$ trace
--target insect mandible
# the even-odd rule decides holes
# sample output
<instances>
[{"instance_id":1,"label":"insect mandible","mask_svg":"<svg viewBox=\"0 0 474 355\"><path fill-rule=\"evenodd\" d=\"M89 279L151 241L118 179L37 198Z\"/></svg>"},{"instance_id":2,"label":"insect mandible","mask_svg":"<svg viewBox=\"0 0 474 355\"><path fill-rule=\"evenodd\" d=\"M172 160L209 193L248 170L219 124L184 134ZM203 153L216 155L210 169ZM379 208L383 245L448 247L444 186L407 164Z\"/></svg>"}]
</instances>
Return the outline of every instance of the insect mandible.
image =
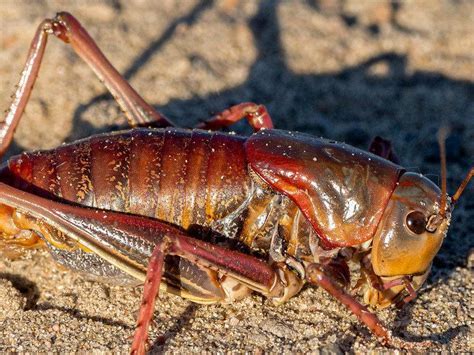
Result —
<instances>
[{"instance_id":1,"label":"insect mandible","mask_svg":"<svg viewBox=\"0 0 474 355\"><path fill-rule=\"evenodd\" d=\"M346 145L300 133L275 130L265 106L245 102L229 108L193 130L173 128L172 122L144 101L113 67L76 19L68 13L60 13L54 19L43 21L36 33L11 107L0 127L0 154L4 154L10 144L38 74L48 35L53 35L71 45L78 55L90 66L116 99L134 129L95 136L50 150L22 154L9 159L0 169L0 247L30 247L40 245L46 247L58 262L72 269L89 273L101 278L132 285L145 284L143 298L132 348L133 353L144 353L156 296L160 288L199 303L230 302L257 292L280 304L297 294L306 283L320 286L348 308L384 343L410 347L409 343L393 337L377 317L363 303L375 307L406 303L413 299L429 273L430 267L448 229L452 210L474 173L473 167L452 198L446 194L446 180L444 167L441 190L425 177L407 172L399 165L389 143L381 139L374 140L368 153ZM256 132L248 138L213 131L245 118ZM357 282L351 282L350 265L360 266ZM363 302L357 300L355 293L362 294Z\"/></svg>"}]
</instances>

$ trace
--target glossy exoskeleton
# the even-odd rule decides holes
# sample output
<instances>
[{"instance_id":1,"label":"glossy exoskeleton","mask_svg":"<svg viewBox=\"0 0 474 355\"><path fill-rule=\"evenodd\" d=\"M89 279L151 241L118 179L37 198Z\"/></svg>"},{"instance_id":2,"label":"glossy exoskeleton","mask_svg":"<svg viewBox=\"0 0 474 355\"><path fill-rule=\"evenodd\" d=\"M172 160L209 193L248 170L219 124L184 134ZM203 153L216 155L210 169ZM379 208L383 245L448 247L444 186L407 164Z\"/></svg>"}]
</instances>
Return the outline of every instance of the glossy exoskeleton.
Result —
<instances>
[{"instance_id":1,"label":"glossy exoskeleton","mask_svg":"<svg viewBox=\"0 0 474 355\"><path fill-rule=\"evenodd\" d=\"M447 196L444 176L442 191L424 176L404 171L387 141L375 139L370 148L372 154L343 144L300 133L275 130L266 109L260 105L245 103L231 107L194 130L171 128L172 123L146 103L124 80L108 61L76 19L67 13L61 13L51 20L45 20L38 28L11 108L0 128L1 154L8 148L35 81L49 33L68 43L92 68L113 94L133 126L155 126L95 136L50 150L26 153L13 157L3 164L0 171L0 246L4 248L41 246L47 248L58 262L68 267L118 284L137 285L146 282L132 352L143 353L156 296L160 288L199 303L232 302L256 291L279 304L298 293L305 283L318 285L345 305L384 342L409 346L391 335L374 314L355 298L358 293L367 305L381 307L409 302L426 279L433 259L440 247L449 225L452 208L473 174L473 168L453 197ZM249 137L213 132L246 117L256 133Z\"/></svg>"}]
</instances>

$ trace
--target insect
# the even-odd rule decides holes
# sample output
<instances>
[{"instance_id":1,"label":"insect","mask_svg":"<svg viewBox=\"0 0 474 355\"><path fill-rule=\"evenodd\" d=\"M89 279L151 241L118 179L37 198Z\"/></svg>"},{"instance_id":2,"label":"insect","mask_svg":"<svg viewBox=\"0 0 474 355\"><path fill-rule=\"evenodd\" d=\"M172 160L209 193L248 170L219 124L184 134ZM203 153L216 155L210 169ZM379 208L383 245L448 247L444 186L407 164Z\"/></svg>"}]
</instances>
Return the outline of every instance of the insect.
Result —
<instances>
[{"instance_id":1,"label":"insect","mask_svg":"<svg viewBox=\"0 0 474 355\"><path fill-rule=\"evenodd\" d=\"M11 108L0 128L1 154L8 148L37 76L48 36L53 35L68 43L92 68L117 100L133 126L154 126L92 137L47 151L27 153L12 158L2 166L0 174L1 238L3 247L45 246L57 261L70 268L129 285L146 284L132 348L132 352L143 353L156 296L160 288L199 303L235 301L255 291L279 304L297 294L305 283L320 286L351 310L382 342L410 347L392 336L382 323L355 297L358 292L366 305L381 307L409 302L427 277L431 263L447 231L452 209L474 173L473 168L452 198L446 195L445 176L441 190L427 179L405 171L399 166L388 142L378 139L371 146L372 154L336 142L319 139L300 133L275 130L264 106L247 103L234 106L200 126L203 130L175 129L170 121L151 107L129 86L111 65L76 19L65 12L45 21L38 28ZM208 131L228 125L245 117L257 133L248 138ZM350 271L354 265L360 267L358 276Z\"/></svg>"}]
</instances>

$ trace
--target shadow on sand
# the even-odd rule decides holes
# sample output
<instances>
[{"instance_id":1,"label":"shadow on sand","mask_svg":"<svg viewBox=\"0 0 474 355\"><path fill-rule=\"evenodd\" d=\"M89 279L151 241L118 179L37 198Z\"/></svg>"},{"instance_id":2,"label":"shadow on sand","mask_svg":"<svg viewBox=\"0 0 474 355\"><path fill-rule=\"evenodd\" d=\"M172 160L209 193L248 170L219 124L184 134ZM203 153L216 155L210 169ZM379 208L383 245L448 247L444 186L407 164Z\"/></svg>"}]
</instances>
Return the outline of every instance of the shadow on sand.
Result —
<instances>
[{"instance_id":1,"label":"shadow on sand","mask_svg":"<svg viewBox=\"0 0 474 355\"><path fill-rule=\"evenodd\" d=\"M249 22L258 54L245 81L238 86L206 96L183 100L175 100L156 108L176 122L182 122L179 117L186 117L185 126L192 126L199 121L238 102L251 101L266 104L277 128L302 131L343 141L364 149L373 135L379 134L377 129L379 125L394 131L408 132L394 146L418 139L417 152L424 164L437 164L437 150L434 136L417 138L417 132L412 124L413 118L423 114L437 128L454 117L468 117L467 108L469 103L474 101L474 83L467 80L455 80L439 73L424 71L407 72L407 56L391 52L382 53L356 65L333 73L296 74L288 67L281 41L279 20L277 15L278 1L261 1L258 11ZM213 6L213 1L207 0L199 3L186 15L172 22L133 62L124 74L126 80L134 77L140 70L168 41L172 41L179 24L191 25L199 20L202 14ZM467 252L472 246L472 239L462 237L459 229L454 229L448 236L440 253L434 262L434 271L428 283L441 282L458 266L464 265ZM113 100L109 94L101 94L75 110L72 132L66 141L72 141L95 133L111 131L115 126L96 128L86 122L83 118L85 112L102 101ZM463 149L461 135L456 135L448 149L448 162L466 162L472 160ZM357 18L349 18L343 13L339 13L348 27L358 27ZM384 75L375 75L370 69L379 64L385 65L388 69ZM450 109L439 111L439 103L432 100L432 96L445 98L444 106ZM462 221L471 225L462 227L464 231L474 231L473 219ZM370 132L360 128L359 122L364 122L373 128ZM455 336L463 329L451 329L449 339ZM407 32L411 30L392 23L397 30ZM456 181L450 181L451 191L461 178L456 176ZM310 2L315 4L309 11L321 11L315 2ZM21 151L21 147L14 146L9 153ZM433 340L441 339L444 335L440 334L429 338ZM243 124L236 129L249 133ZM410 306L402 311L404 316L410 313ZM193 307L189 312L188 320L194 312ZM377 31L369 28L373 35L377 36ZM159 342L154 344L155 350L160 348ZM463 126L454 128L462 132ZM173 336L176 331L171 330L169 335ZM232 22L232 16L225 19ZM402 325L400 332L404 332ZM411 102L414 106L408 107Z\"/></svg>"}]
</instances>

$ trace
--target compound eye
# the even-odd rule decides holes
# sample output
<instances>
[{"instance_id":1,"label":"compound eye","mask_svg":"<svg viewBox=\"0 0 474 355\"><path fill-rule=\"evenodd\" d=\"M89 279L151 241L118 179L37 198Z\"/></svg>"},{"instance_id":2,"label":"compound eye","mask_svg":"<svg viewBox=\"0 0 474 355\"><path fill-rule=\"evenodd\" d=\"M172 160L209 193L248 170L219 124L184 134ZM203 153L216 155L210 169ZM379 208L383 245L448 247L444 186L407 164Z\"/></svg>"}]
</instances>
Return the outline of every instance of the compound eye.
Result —
<instances>
[{"instance_id":1,"label":"compound eye","mask_svg":"<svg viewBox=\"0 0 474 355\"><path fill-rule=\"evenodd\" d=\"M423 213L418 211L414 211L410 213L409 213L406 218L406 224L411 231L416 234L421 234L426 231L426 226L427 222L425 217Z\"/></svg>"}]
</instances>

